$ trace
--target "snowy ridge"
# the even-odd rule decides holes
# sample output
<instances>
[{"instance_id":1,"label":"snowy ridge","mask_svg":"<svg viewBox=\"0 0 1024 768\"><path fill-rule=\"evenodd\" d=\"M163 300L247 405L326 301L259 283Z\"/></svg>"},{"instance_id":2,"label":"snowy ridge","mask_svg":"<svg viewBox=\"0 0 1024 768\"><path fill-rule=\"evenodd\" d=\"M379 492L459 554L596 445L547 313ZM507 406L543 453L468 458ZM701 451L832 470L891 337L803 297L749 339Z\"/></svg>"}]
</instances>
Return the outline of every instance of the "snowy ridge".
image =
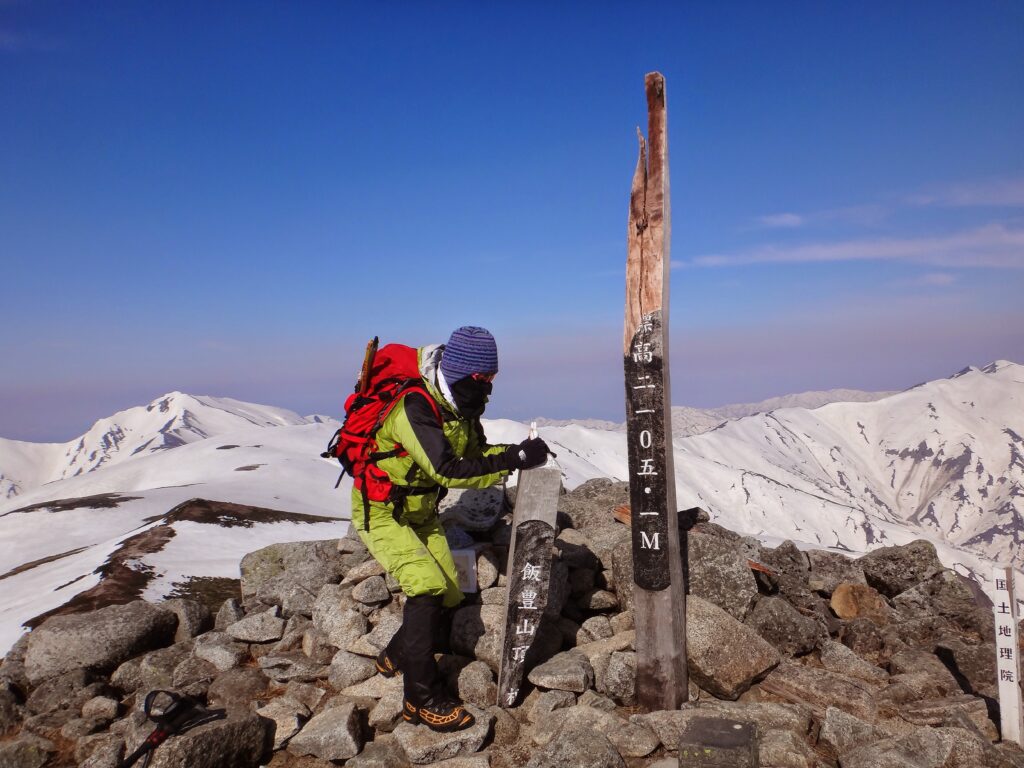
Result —
<instances>
[{"instance_id":1,"label":"snowy ridge","mask_svg":"<svg viewBox=\"0 0 1024 768\"><path fill-rule=\"evenodd\" d=\"M148 574L143 596L157 599L191 577L236 578L240 556L270 542L338 537L348 528L350 482L346 477L337 491L338 464L318 457L338 423L265 406L173 393L145 407L127 410L98 422L85 437L64 445L0 442L0 471L17 494L0 502L0 653L18 637L23 623L98 585L103 568L141 534L159 528L159 545L132 555L131 566ZM706 432L673 440L679 508L701 506L723 525L773 544L788 538L802 546L858 553L923 537L934 542L944 563L984 581L992 560L1024 566L1024 365L1000 361L877 400L836 402L815 408L785 408L727 421ZM597 477L627 479L626 437L622 430L570 423L544 426L541 433L556 453L568 488ZM528 425L510 420L484 420L491 443L516 443L527 437ZM196 497L241 506L222 513L185 516L170 513Z\"/></svg>"}]
</instances>

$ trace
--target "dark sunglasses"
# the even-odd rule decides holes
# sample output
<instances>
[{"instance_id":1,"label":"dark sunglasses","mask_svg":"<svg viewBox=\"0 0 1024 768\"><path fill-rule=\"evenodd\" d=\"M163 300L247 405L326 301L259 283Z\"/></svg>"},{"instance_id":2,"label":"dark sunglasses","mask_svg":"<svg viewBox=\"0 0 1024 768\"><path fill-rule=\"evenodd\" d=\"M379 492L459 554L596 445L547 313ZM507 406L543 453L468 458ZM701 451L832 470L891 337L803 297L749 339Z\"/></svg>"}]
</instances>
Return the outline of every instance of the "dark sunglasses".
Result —
<instances>
[{"instance_id":1,"label":"dark sunglasses","mask_svg":"<svg viewBox=\"0 0 1024 768\"><path fill-rule=\"evenodd\" d=\"M490 383L494 380L497 374L495 373L474 373L470 375L474 381Z\"/></svg>"}]
</instances>

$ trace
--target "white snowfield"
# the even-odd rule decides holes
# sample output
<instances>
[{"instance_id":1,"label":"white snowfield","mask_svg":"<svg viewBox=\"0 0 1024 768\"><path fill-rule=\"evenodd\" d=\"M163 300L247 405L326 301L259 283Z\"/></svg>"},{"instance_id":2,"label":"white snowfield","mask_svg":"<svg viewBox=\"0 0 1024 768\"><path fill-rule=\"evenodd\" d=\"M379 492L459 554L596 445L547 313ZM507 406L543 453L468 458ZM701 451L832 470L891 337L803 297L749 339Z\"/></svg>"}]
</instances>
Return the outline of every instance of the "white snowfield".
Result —
<instances>
[{"instance_id":1,"label":"white snowfield","mask_svg":"<svg viewBox=\"0 0 1024 768\"><path fill-rule=\"evenodd\" d=\"M101 581L100 570L141 533L161 531L163 544L128 558L131 568L151 574L142 596L156 600L190 577L237 577L241 556L270 543L339 537L348 529L350 481L346 476L337 490L338 463L318 457L338 424L280 409L226 399L171 393L146 406L126 410L100 421L81 438L65 444L34 444L0 439L0 529L0 654L19 637L23 623L62 604ZM945 564L985 581L993 560L1021 566L1024 498L1024 365L1001 361L873 401L834 402L818 408L786 408L727 421L709 432L673 440L679 508L702 506L721 524L773 544L788 538L809 548L833 548L853 554L925 537L935 543ZM542 427L541 434L557 454L568 489L596 476L627 480L626 438L620 430L568 424ZM194 497L293 513L290 520L265 515L242 526L214 519L168 519L169 511ZM519 442L527 436L528 425L508 420L484 420L492 443Z\"/></svg>"}]
</instances>

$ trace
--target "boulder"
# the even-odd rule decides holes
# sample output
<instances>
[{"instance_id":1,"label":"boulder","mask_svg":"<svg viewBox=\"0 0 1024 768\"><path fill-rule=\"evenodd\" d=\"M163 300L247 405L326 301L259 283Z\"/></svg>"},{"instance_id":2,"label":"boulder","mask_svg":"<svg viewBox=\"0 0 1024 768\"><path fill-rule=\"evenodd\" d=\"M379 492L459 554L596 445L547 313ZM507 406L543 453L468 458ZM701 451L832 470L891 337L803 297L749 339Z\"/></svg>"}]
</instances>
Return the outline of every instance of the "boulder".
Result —
<instances>
[{"instance_id":1,"label":"boulder","mask_svg":"<svg viewBox=\"0 0 1024 768\"><path fill-rule=\"evenodd\" d=\"M538 692L532 703L527 709L527 718L532 722L540 722L549 716L554 710L573 706L576 702L576 696L569 691L553 689L548 691ZM524 701L524 707L528 704Z\"/></svg>"},{"instance_id":2,"label":"boulder","mask_svg":"<svg viewBox=\"0 0 1024 768\"><path fill-rule=\"evenodd\" d=\"M842 619L866 618L881 627L887 624L894 618L892 609L879 592L870 586L860 584L840 583L833 591L831 596L830 605L834 613Z\"/></svg>"},{"instance_id":3,"label":"boulder","mask_svg":"<svg viewBox=\"0 0 1024 768\"><path fill-rule=\"evenodd\" d=\"M783 654L790 656L808 653L813 650L829 636L821 624L809 617L802 614L780 597L761 597L745 621L746 625L752 627L759 635Z\"/></svg>"},{"instance_id":4,"label":"boulder","mask_svg":"<svg viewBox=\"0 0 1024 768\"><path fill-rule=\"evenodd\" d=\"M239 666L248 653L246 647L237 643L226 633L214 631L206 633L197 638L193 649L193 654L196 658L208 662L218 670L223 671Z\"/></svg>"},{"instance_id":5,"label":"boulder","mask_svg":"<svg viewBox=\"0 0 1024 768\"><path fill-rule=\"evenodd\" d=\"M489 735L494 719L494 715L467 704L466 709L476 720L472 727L451 733L439 733L428 728L403 722L394 731L395 737L412 764L428 764L478 752Z\"/></svg>"},{"instance_id":6,"label":"boulder","mask_svg":"<svg viewBox=\"0 0 1024 768\"><path fill-rule=\"evenodd\" d=\"M992 646L987 643L974 644L955 637L946 637L937 644L935 653L950 670L965 692L977 695L998 699L998 691L996 659Z\"/></svg>"},{"instance_id":7,"label":"boulder","mask_svg":"<svg viewBox=\"0 0 1024 768\"><path fill-rule=\"evenodd\" d=\"M258 659L259 668L272 680L286 683L290 681L310 682L327 677L329 667L321 664L299 651L264 656Z\"/></svg>"},{"instance_id":8,"label":"boulder","mask_svg":"<svg viewBox=\"0 0 1024 768\"><path fill-rule=\"evenodd\" d=\"M499 559L493 549L489 548L485 548L480 551L477 556L477 586L479 591L494 587L498 580L499 576Z\"/></svg>"},{"instance_id":9,"label":"boulder","mask_svg":"<svg viewBox=\"0 0 1024 768\"><path fill-rule=\"evenodd\" d=\"M836 756L841 756L853 749L870 744L883 738L883 734L878 731L874 726L834 706L829 706L826 710L819 733L818 742Z\"/></svg>"},{"instance_id":10,"label":"boulder","mask_svg":"<svg viewBox=\"0 0 1024 768\"><path fill-rule=\"evenodd\" d=\"M773 670L760 684L760 690L787 701L807 707L819 719L823 717L828 707L833 705L868 722L874 722L877 717L877 688L863 681L838 673L786 661Z\"/></svg>"},{"instance_id":11,"label":"boulder","mask_svg":"<svg viewBox=\"0 0 1024 768\"><path fill-rule=\"evenodd\" d=\"M354 757L361 751L363 744L356 706L352 703L343 703L317 714L304 725L299 733L291 738L287 747L288 752L295 755L312 755L325 760L343 760Z\"/></svg>"},{"instance_id":12,"label":"boulder","mask_svg":"<svg viewBox=\"0 0 1024 768\"><path fill-rule=\"evenodd\" d=\"M635 702L636 666L637 661L635 652L628 651L624 652L613 652L610 656L603 680L603 688L606 693L624 706L632 706Z\"/></svg>"},{"instance_id":13,"label":"boulder","mask_svg":"<svg viewBox=\"0 0 1024 768\"><path fill-rule=\"evenodd\" d=\"M337 585L327 585L321 589L313 606L312 619L314 627L325 633L331 644L338 648L345 648L363 636L369 629L369 620L356 610L346 607L345 590Z\"/></svg>"},{"instance_id":14,"label":"boulder","mask_svg":"<svg viewBox=\"0 0 1024 768\"><path fill-rule=\"evenodd\" d=\"M718 606L739 621L744 621L758 596L757 585L746 558L733 544L717 536L692 534L687 537L689 574L688 585L690 594L698 596Z\"/></svg>"},{"instance_id":15,"label":"boulder","mask_svg":"<svg viewBox=\"0 0 1024 768\"><path fill-rule=\"evenodd\" d=\"M497 697L497 687L494 674L484 662L478 661L472 661L461 669L458 673L456 683L456 689L461 700L475 705L481 708L486 708L494 705Z\"/></svg>"},{"instance_id":16,"label":"boulder","mask_svg":"<svg viewBox=\"0 0 1024 768\"><path fill-rule=\"evenodd\" d=\"M795 606L802 609L818 610L817 598L810 592L810 564L807 554L798 549L793 542L787 540L774 549L763 550L761 557L762 563L773 571L775 583L779 594Z\"/></svg>"},{"instance_id":17,"label":"boulder","mask_svg":"<svg viewBox=\"0 0 1024 768\"><path fill-rule=\"evenodd\" d=\"M525 768L625 768L625 763L606 734L583 725L568 725L548 742L541 750L533 752Z\"/></svg>"},{"instance_id":18,"label":"boulder","mask_svg":"<svg viewBox=\"0 0 1024 768\"><path fill-rule=\"evenodd\" d=\"M687 659L690 676L698 686L720 698L735 699L755 681L775 667L780 661L779 653L753 630L738 621L720 608L692 594L686 603Z\"/></svg>"},{"instance_id":19,"label":"boulder","mask_svg":"<svg viewBox=\"0 0 1024 768\"><path fill-rule=\"evenodd\" d=\"M328 673L328 682L337 690L341 690L372 677L376 672L375 660L340 649L332 658Z\"/></svg>"},{"instance_id":20,"label":"boulder","mask_svg":"<svg viewBox=\"0 0 1024 768\"><path fill-rule=\"evenodd\" d=\"M456 653L483 661L496 673L499 668L502 650L501 646L504 629L505 611L504 607L499 605L470 605L459 608L454 614L450 639L452 650Z\"/></svg>"},{"instance_id":21,"label":"boulder","mask_svg":"<svg viewBox=\"0 0 1024 768\"><path fill-rule=\"evenodd\" d=\"M557 655L530 670L527 677L530 682L544 689L555 689L581 693L594 684L594 670L587 656L576 649L557 654Z\"/></svg>"},{"instance_id":22,"label":"boulder","mask_svg":"<svg viewBox=\"0 0 1024 768\"><path fill-rule=\"evenodd\" d=\"M588 535L595 529L614 526L625 528L614 521L613 512L616 507L629 504L629 485L625 482L614 481L604 478L596 478L585 482L559 498L558 509L560 515L564 515L572 527Z\"/></svg>"},{"instance_id":23,"label":"boulder","mask_svg":"<svg viewBox=\"0 0 1024 768\"><path fill-rule=\"evenodd\" d=\"M401 616L395 613L381 611L377 615L377 622L369 633L358 638L347 645L345 649L355 654L371 657L375 658L388 644L401 626L402 620Z\"/></svg>"},{"instance_id":24,"label":"boulder","mask_svg":"<svg viewBox=\"0 0 1024 768\"><path fill-rule=\"evenodd\" d=\"M867 583L887 597L892 598L945 569L938 558L934 545L926 540L917 540L905 545L876 549L855 561L863 570Z\"/></svg>"},{"instance_id":25,"label":"boulder","mask_svg":"<svg viewBox=\"0 0 1024 768\"><path fill-rule=\"evenodd\" d=\"M153 752L150 768L255 768L261 765L263 756L269 753L271 724L254 713L241 713L188 730L168 740Z\"/></svg>"},{"instance_id":26,"label":"boulder","mask_svg":"<svg viewBox=\"0 0 1024 768\"><path fill-rule=\"evenodd\" d=\"M232 638L239 641L249 643L265 643L279 640L284 636L285 620L278 616L278 609L276 606L268 610L248 615L243 619L227 627L225 631Z\"/></svg>"},{"instance_id":27,"label":"boulder","mask_svg":"<svg viewBox=\"0 0 1024 768\"><path fill-rule=\"evenodd\" d=\"M383 567L376 559L367 559L358 565L350 568L341 582L341 586L350 586L358 584L367 579L377 576L383 576L385 572Z\"/></svg>"},{"instance_id":28,"label":"boulder","mask_svg":"<svg viewBox=\"0 0 1024 768\"><path fill-rule=\"evenodd\" d=\"M258 669L252 668L241 668L227 671L219 675L210 686L208 692L208 700L211 706L222 707L232 710L238 709L246 712L251 709L251 703L267 690L270 682L266 675Z\"/></svg>"},{"instance_id":29,"label":"boulder","mask_svg":"<svg viewBox=\"0 0 1024 768\"><path fill-rule=\"evenodd\" d=\"M893 606L902 616L910 619L943 618L957 631L971 634L975 637L990 642L994 642L994 626L991 607L979 605L970 583L955 571L944 569L897 595L893 600Z\"/></svg>"},{"instance_id":30,"label":"boulder","mask_svg":"<svg viewBox=\"0 0 1024 768\"><path fill-rule=\"evenodd\" d=\"M849 557L839 553L819 550L811 550L807 552L809 566L808 587L813 591L830 595L840 583L849 583L867 585L863 570L857 562Z\"/></svg>"},{"instance_id":31,"label":"boulder","mask_svg":"<svg viewBox=\"0 0 1024 768\"><path fill-rule=\"evenodd\" d=\"M0 744L0 766L7 768L43 768L48 762L51 754L54 754L57 750L56 746L48 740L32 734L23 734L17 738Z\"/></svg>"},{"instance_id":32,"label":"boulder","mask_svg":"<svg viewBox=\"0 0 1024 768\"><path fill-rule=\"evenodd\" d=\"M378 733L375 739L367 743L361 753L345 763L346 768L407 768L410 764L394 736L389 733ZM332 766L336 764L326 764Z\"/></svg>"},{"instance_id":33,"label":"boulder","mask_svg":"<svg viewBox=\"0 0 1024 768\"><path fill-rule=\"evenodd\" d=\"M986 760L987 746L979 736L958 728L920 728L907 735L878 741L846 752L842 761L843 768L979 768L991 764Z\"/></svg>"},{"instance_id":34,"label":"boulder","mask_svg":"<svg viewBox=\"0 0 1024 768\"><path fill-rule=\"evenodd\" d=\"M622 611L632 611L633 603L633 590L634 586L633 578L632 543L629 537L618 543L612 550L611 554L612 566L611 570L613 577L615 593Z\"/></svg>"},{"instance_id":35,"label":"boulder","mask_svg":"<svg viewBox=\"0 0 1024 768\"><path fill-rule=\"evenodd\" d=\"M819 656L824 668L830 671L840 673L878 685L883 685L888 681L889 675L885 670L864 660L843 644L832 640L824 640L819 649Z\"/></svg>"},{"instance_id":36,"label":"boulder","mask_svg":"<svg viewBox=\"0 0 1024 768\"><path fill-rule=\"evenodd\" d=\"M385 579L382 575L376 575L365 580L357 584L352 591L352 597L357 601L366 605L378 605L386 602L392 598Z\"/></svg>"},{"instance_id":37,"label":"boulder","mask_svg":"<svg viewBox=\"0 0 1024 768\"><path fill-rule=\"evenodd\" d=\"M344 569L337 547L337 540L276 543L245 555L240 564L242 600L256 598L260 585L288 572L291 581L303 585L314 594L325 584L337 582L342 576Z\"/></svg>"},{"instance_id":38,"label":"boulder","mask_svg":"<svg viewBox=\"0 0 1024 768\"><path fill-rule=\"evenodd\" d=\"M108 674L124 661L146 651L172 642L177 623L176 614L160 609L142 600L122 605L110 606L82 614L52 616L30 633L25 660L25 672L33 685L74 669L87 668Z\"/></svg>"},{"instance_id":39,"label":"boulder","mask_svg":"<svg viewBox=\"0 0 1024 768\"><path fill-rule=\"evenodd\" d=\"M160 608L173 612L178 618L178 623L174 639L175 643L186 642L212 627L212 618L210 609L198 601L182 598L171 598L159 604Z\"/></svg>"},{"instance_id":40,"label":"boulder","mask_svg":"<svg viewBox=\"0 0 1024 768\"><path fill-rule=\"evenodd\" d=\"M101 689L96 683L96 676L84 669L78 669L47 680L34 689L25 703L29 711L35 714L42 714L60 710L73 710L77 715L83 705L98 694Z\"/></svg>"},{"instance_id":41,"label":"boulder","mask_svg":"<svg viewBox=\"0 0 1024 768\"><path fill-rule=\"evenodd\" d=\"M274 724L274 732L273 750L281 750L293 736L299 731L310 715L310 709L303 704L287 697L282 697L273 700L257 710L258 716L271 720Z\"/></svg>"},{"instance_id":42,"label":"boulder","mask_svg":"<svg viewBox=\"0 0 1024 768\"><path fill-rule=\"evenodd\" d=\"M397 686L384 694L371 709L368 720L369 726L378 734L386 732L392 732L402 720L404 696L403 690Z\"/></svg>"},{"instance_id":43,"label":"boulder","mask_svg":"<svg viewBox=\"0 0 1024 768\"><path fill-rule=\"evenodd\" d=\"M537 721L532 729L532 740L536 745L543 746L547 744L561 732L583 730L605 734L619 755L623 757L643 757L654 751L660 743L657 734L642 724L623 720L611 712L578 705L554 710L547 716Z\"/></svg>"},{"instance_id":44,"label":"boulder","mask_svg":"<svg viewBox=\"0 0 1024 768\"><path fill-rule=\"evenodd\" d=\"M582 623L581 628L586 631L592 640L605 639L612 637L615 633L607 616L601 615L597 615L589 618Z\"/></svg>"},{"instance_id":45,"label":"boulder","mask_svg":"<svg viewBox=\"0 0 1024 768\"><path fill-rule=\"evenodd\" d=\"M219 631L224 631L226 627L244 618L245 613L239 600L235 598L230 598L223 603L217 613L214 622L214 630Z\"/></svg>"},{"instance_id":46,"label":"boulder","mask_svg":"<svg viewBox=\"0 0 1024 768\"><path fill-rule=\"evenodd\" d=\"M810 745L807 740L789 731L781 730L770 730L758 735L757 742L760 765L771 766L775 768L819 768L822 764L819 756Z\"/></svg>"}]
</instances>

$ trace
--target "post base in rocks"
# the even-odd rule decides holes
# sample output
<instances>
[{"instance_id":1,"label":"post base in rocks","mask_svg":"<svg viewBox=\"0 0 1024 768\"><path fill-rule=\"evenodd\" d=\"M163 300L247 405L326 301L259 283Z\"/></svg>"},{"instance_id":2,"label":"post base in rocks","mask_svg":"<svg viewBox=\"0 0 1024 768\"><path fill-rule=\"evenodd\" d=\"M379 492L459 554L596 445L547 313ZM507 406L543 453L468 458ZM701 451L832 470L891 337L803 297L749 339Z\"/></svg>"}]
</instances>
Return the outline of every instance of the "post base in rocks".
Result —
<instances>
[{"instance_id":1,"label":"post base in rocks","mask_svg":"<svg viewBox=\"0 0 1024 768\"><path fill-rule=\"evenodd\" d=\"M756 728L753 724L722 718L706 717L689 720L681 733L678 751L679 768L759 768L759 754Z\"/></svg>"}]
</instances>

